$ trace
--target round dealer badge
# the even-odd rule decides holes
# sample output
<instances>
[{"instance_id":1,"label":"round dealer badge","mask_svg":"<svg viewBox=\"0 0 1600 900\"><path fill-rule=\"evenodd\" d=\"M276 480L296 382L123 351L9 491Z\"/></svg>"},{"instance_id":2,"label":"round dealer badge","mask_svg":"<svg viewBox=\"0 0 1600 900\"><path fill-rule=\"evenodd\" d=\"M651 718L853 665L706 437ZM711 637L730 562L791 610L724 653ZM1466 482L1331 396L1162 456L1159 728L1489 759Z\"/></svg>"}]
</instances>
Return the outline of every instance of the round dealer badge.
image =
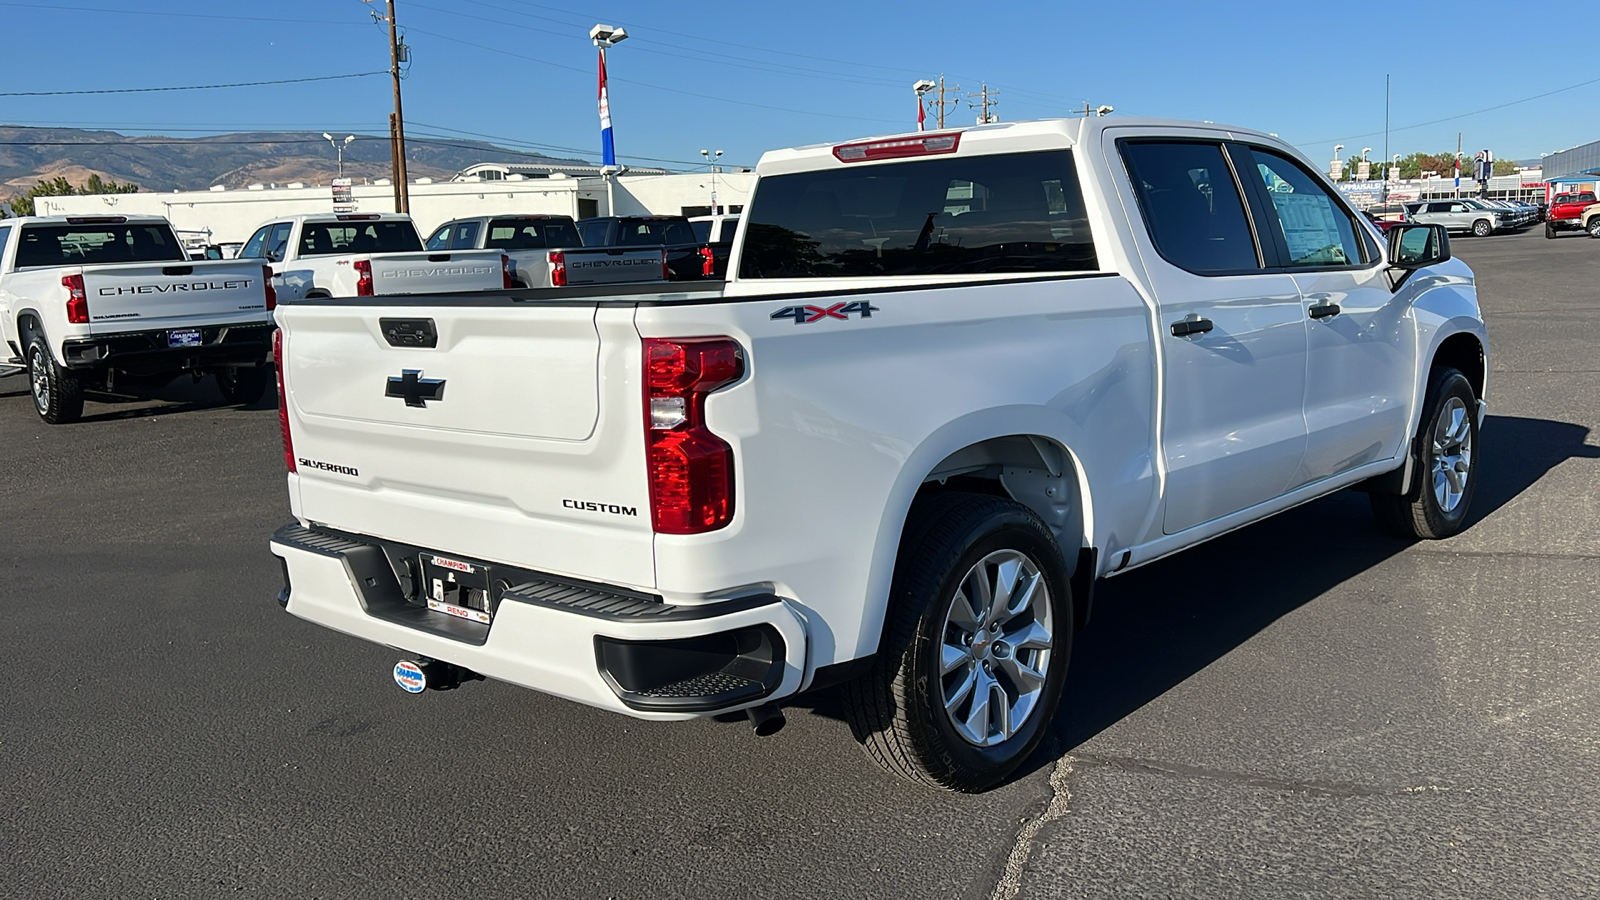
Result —
<instances>
[{"instance_id":1,"label":"round dealer badge","mask_svg":"<svg viewBox=\"0 0 1600 900\"><path fill-rule=\"evenodd\" d=\"M426 689L426 677L421 668L414 662L407 660L403 660L395 664L393 675L395 682L403 689L411 693L420 693Z\"/></svg>"}]
</instances>

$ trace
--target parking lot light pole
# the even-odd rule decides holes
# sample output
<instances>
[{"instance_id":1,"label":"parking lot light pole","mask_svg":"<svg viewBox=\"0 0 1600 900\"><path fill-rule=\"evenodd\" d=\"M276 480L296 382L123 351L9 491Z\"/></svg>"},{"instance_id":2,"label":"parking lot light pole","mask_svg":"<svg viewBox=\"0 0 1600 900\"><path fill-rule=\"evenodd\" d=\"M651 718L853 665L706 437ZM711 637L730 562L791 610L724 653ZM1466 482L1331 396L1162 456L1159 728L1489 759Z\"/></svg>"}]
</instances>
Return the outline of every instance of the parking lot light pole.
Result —
<instances>
[{"instance_id":1,"label":"parking lot light pole","mask_svg":"<svg viewBox=\"0 0 1600 900\"><path fill-rule=\"evenodd\" d=\"M718 214L717 191L716 177L718 168L716 161L722 156L724 151L719 149L714 151L714 155L706 149L700 149L700 154L708 160L711 179L711 212L713 216Z\"/></svg>"},{"instance_id":2,"label":"parking lot light pole","mask_svg":"<svg viewBox=\"0 0 1600 900\"><path fill-rule=\"evenodd\" d=\"M323 137L329 141L336 151L338 159L338 177L342 179L344 177L343 168L343 151L349 144L355 140L355 135L350 135L345 138L342 144L338 142L328 133L323 133Z\"/></svg>"}]
</instances>

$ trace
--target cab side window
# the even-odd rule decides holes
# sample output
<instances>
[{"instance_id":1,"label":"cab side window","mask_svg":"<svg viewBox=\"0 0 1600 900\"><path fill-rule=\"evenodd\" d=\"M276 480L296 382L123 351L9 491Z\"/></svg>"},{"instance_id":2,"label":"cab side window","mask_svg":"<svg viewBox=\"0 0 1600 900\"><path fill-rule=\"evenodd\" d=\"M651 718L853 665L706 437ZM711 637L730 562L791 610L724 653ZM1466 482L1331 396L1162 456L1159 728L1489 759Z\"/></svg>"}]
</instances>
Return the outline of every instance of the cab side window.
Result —
<instances>
[{"instance_id":1,"label":"cab side window","mask_svg":"<svg viewBox=\"0 0 1600 900\"><path fill-rule=\"evenodd\" d=\"M1272 205L1287 255L1284 263L1292 267L1361 265L1367 258L1363 244L1357 236L1356 227L1350 215L1321 185L1310 173L1288 158L1268 150L1253 147L1250 152L1254 159Z\"/></svg>"},{"instance_id":2,"label":"cab side window","mask_svg":"<svg viewBox=\"0 0 1600 900\"><path fill-rule=\"evenodd\" d=\"M284 260L292 226L286 222L273 225L267 242L266 257L273 262L280 262Z\"/></svg>"},{"instance_id":3,"label":"cab side window","mask_svg":"<svg viewBox=\"0 0 1600 900\"><path fill-rule=\"evenodd\" d=\"M479 230L479 222L468 222L459 224L454 229L454 234L451 241L451 249L475 249Z\"/></svg>"},{"instance_id":4,"label":"cab side window","mask_svg":"<svg viewBox=\"0 0 1600 900\"><path fill-rule=\"evenodd\" d=\"M249 259L266 258L265 248L268 235L273 227L269 225L258 229L245 244L239 253L239 257Z\"/></svg>"},{"instance_id":5,"label":"cab side window","mask_svg":"<svg viewBox=\"0 0 1600 900\"><path fill-rule=\"evenodd\" d=\"M1219 143L1129 142L1123 145L1122 155L1154 245L1164 259L1188 271L1200 275L1231 273L1260 269L1261 261L1238 187Z\"/></svg>"},{"instance_id":6,"label":"cab side window","mask_svg":"<svg viewBox=\"0 0 1600 900\"><path fill-rule=\"evenodd\" d=\"M440 251L449 249L450 238L452 230L451 226L447 225L442 227L429 238L426 244L425 249L429 251Z\"/></svg>"}]
</instances>

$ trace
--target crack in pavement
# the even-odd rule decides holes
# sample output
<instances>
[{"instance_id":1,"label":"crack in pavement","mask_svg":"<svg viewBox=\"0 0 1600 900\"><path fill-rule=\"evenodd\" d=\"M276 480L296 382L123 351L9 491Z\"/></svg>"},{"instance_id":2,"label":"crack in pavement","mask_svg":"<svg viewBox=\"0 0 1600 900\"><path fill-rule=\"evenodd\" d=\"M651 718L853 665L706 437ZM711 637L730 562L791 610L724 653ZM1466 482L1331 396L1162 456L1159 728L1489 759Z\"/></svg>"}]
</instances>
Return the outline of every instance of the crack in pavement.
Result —
<instances>
[{"instance_id":1,"label":"crack in pavement","mask_svg":"<svg viewBox=\"0 0 1600 900\"><path fill-rule=\"evenodd\" d=\"M991 896L991 900L1014 900L1020 891L1027 864L1033 852L1034 838L1045 825L1062 818L1070 811L1071 794L1067 782L1073 772L1074 757L1063 756L1052 771L1048 782L1051 789L1051 796L1043 812L1020 827L1006 860L1004 870Z\"/></svg>"},{"instance_id":2,"label":"crack in pavement","mask_svg":"<svg viewBox=\"0 0 1600 900\"><path fill-rule=\"evenodd\" d=\"M1338 798L1354 798L1388 796L1449 791L1448 787L1428 785L1387 788L1339 782L1317 782L1272 776L1254 775L1180 764L1130 758L1075 755L1072 759L1081 764L1133 773L1208 780L1236 785Z\"/></svg>"}]
</instances>

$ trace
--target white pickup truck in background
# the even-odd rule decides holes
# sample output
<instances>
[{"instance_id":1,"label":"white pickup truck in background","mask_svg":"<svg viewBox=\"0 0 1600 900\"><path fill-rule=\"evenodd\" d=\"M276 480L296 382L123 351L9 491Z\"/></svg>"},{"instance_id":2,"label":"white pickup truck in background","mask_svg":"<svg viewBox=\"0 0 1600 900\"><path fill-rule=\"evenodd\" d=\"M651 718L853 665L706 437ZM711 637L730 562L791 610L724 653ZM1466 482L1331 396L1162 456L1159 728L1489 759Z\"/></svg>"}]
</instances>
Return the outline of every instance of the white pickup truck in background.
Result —
<instances>
[{"instance_id":1,"label":"white pickup truck in background","mask_svg":"<svg viewBox=\"0 0 1600 900\"><path fill-rule=\"evenodd\" d=\"M265 393L274 293L261 260L190 261L166 218L148 216L71 216L0 219L0 375L26 370L36 411L48 423L61 425L81 418L85 389L155 388L184 373L214 374L225 400L252 404Z\"/></svg>"},{"instance_id":2,"label":"white pickup truck in background","mask_svg":"<svg viewBox=\"0 0 1600 900\"><path fill-rule=\"evenodd\" d=\"M514 287L509 258L497 251L426 252L412 219L404 214L366 214L297 215L262 225L241 248L240 257L269 260L280 299L464 292Z\"/></svg>"},{"instance_id":3,"label":"white pickup truck in background","mask_svg":"<svg viewBox=\"0 0 1600 900\"><path fill-rule=\"evenodd\" d=\"M766 153L723 281L551 293L552 304L488 294L467 307L443 298L295 300L279 307L280 403L293 518L270 541L287 577L279 599L290 614L415 655L394 670L403 689L448 688L484 675L641 718L678 719L745 709L760 734L782 723L776 701L838 683L853 732L885 769L934 786L976 792L998 784L1041 744L1062 692L1075 632L1089 617L1095 583L1336 490L1366 490L1381 525L1411 538L1443 538L1464 527L1475 487L1489 348L1473 276L1438 225L1398 224L1384 239L1304 157L1271 134L1200 123L1093 117L909 134Z\"/></svg>"},{"instance_id":4,"label":"white pickup truck in background","mask_svg":"<svg viewBox=\"0 0 1600 900\"><path fill-rule=\"evenodd\" d=\"M668 279L665 249L658 247L584 248L573 220L566 216L542 215L512 215L456 219L441 225L427 242L428 251L496 250L509 256L514 279L520 287L539 288L660 281Z\"/></svg>"}]
</instances>

